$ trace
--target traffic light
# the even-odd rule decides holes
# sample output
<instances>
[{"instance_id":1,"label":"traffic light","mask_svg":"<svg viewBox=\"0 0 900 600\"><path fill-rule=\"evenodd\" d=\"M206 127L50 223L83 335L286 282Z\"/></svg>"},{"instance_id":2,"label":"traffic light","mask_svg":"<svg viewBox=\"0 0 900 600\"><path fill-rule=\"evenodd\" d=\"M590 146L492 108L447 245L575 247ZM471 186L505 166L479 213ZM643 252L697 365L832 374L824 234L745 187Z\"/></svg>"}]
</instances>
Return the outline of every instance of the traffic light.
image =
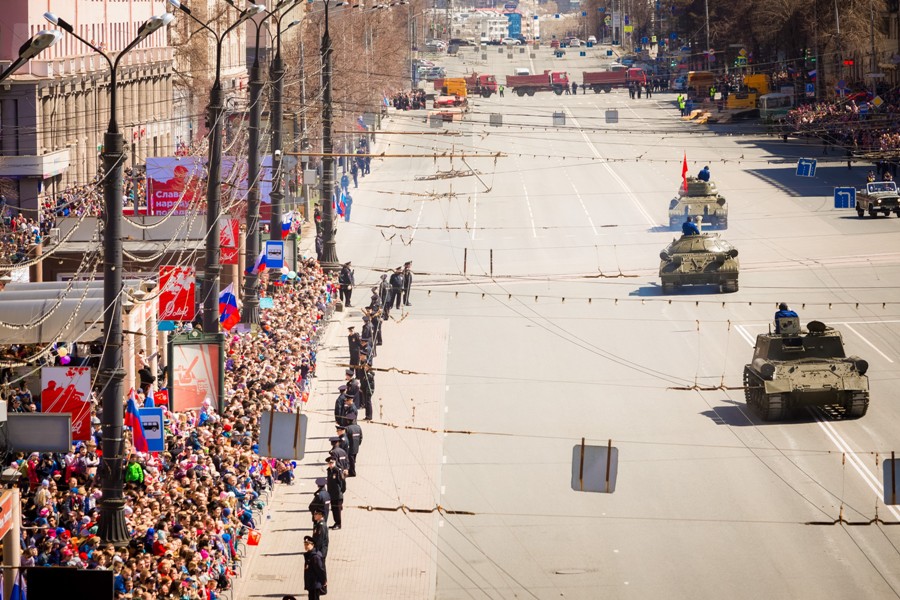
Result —
<instances>
[{"instance_id":1,"label":"traffic light","mask_svg":"<svg viewBox=\"0 0 900 600\"><path fill-rule=\"evenodd\" d=\"M853 59L847 59L843 60L843 65L846 66L854 66L854 64L855 64Z\"/></svg>"}]
</instances>

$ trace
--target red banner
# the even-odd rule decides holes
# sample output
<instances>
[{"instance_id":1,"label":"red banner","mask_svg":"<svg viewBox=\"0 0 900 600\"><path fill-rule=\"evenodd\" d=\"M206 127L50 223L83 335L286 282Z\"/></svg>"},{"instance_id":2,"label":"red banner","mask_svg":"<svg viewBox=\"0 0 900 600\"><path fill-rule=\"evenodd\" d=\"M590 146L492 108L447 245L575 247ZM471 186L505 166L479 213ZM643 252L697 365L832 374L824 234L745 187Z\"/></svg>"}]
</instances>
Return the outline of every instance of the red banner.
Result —
<instances>
[{"instance_id":1,"label":"red banner","mask_svg":"<svg viewBox=\"0 0 900 600\"><path fill-rule=\"evenodd\" d=\"M169 393L167 389L163 389L153 393L153 399L155 407L169 407Z\"/></svg>"},{"instance_id":2,"label":"red banner","mask_svg":"<svg viewBox=\"0 0 900 600\"><path fill-rule=\"evenodd\" d=\"M172 212L176 215L185 215L191 212L205 213L205 204L198 202L190 209L196 198L202 198L205 192L205 183L203 179L203 160L195 157L148 157L147 163L148 213L152 215L165 215Z\"/></svg>"},{"instance_id":3,"label":"red banner","mask_svg":"<svg viewBox=\"0 0 900 600\"><path fill-rule=\"evenodd\" d=\"M41 371L41 410L45 413L61 414L66 413L71 414L72 434L72 439L78 441L87 441L91 435L90 417L91 399L91 373L89 367L43 367Z\"/></svg>"},{"instance_id":4,"label":"red banner","mask_svg":"<svg viewBox=\"0 0 900 600\"><path fill-rule=\"evenodd\" d=\"M161 292L159 296L158 313L158 320L177 321L190 321L194 319L195 311L195 267L161 266L159 278Z\"/></svg>"},{"instance_id":5,"label":"red banner","mask_svg":"<svg viewBox=\"0 0 900 600\"><path fill-rule=\"evenodd\" d=\"M234 265L238 264L239 228L239 219L223 218L219 221L220 227L220 247L221 251L220 258L220 263L224 265Z\"/></svg>"},{"instance_id":6,"label":"red banner","mask_svg":"<svg viewBox=\"0 0 900 600\"><path fill-rule=\"evenodd\" d=\"M201 409L204 401L208 399L213 407L217 407L218 397L219 363L219 344L199 344L180 344L174 345L172 354L173 360L172 368L174 375L172 383L173 395L173 412Z\"/></svg>"}]
</instances>

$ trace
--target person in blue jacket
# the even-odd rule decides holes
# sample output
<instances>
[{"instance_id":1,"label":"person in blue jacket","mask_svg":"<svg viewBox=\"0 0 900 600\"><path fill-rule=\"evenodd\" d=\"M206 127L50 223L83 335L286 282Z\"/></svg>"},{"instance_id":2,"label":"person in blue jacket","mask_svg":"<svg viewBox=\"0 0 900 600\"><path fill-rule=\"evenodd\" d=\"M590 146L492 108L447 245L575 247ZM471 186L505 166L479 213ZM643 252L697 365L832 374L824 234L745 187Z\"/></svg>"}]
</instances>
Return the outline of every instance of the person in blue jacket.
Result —
<instances>
[{"instance_id":1,"label":"person in blue jacket","mask_svg":"<svg viewBox=\"0 0 900 600\"><path fill-rule=\"evenodd\" d=\"M698 174L698 179L705 182L710 182L710 171L708 166L704 166L704 167Z\"/></svg>"},{"instance_id":2,"label":"person in blue jacket","mask_svg":"<svg viewBox=\"0 0 900 600\"><path fill-rule=\"evenodd\" d=\"M797 313L789 308L787 304L783 302L779 304L779 310L775 313L774 317L775 325L775 333L781 333L780 328L779 319L784 318L799 318Z\"/></svg>"},{"instance_id":3,"label":"person in blue jacket","mask_svg":"<svg viewBox=\"0 0 900 600\"><path fill-rule=\"evenodd\" d=\"M683 235L700 235L700 231L696 223L691 220L690 216L688 216L682 226Z\"/></svg>"}]
</instances>

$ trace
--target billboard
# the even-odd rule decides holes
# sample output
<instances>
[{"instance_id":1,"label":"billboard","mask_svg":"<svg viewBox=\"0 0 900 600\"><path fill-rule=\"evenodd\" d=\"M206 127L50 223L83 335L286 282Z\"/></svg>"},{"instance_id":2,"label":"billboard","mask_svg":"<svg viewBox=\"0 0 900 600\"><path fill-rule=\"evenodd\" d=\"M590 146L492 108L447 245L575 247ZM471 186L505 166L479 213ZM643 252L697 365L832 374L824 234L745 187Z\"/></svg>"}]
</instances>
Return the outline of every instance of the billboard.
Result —
<instances>
[{"instance_id":1,"label":"billboard","mask_svg":"<svg viewBox=\"0 0 900 600\"><path fill-rule=\"evenodd\" d=\"M171 345L172 367L171 390L172 411L177 412L200 408L204 400L208 398L213 406L217 406L220 375L220 345L216 343L177 343Z\"/></svg>"},{"instance_id":2,"label":"billboard","mask_svg":"<svg viewBox=\"0 0 900 600\"><path fill-rule=\"evenodd\" d=\"M41 371L41 412L52 414L71 414L71 431L73 440L86 441L90 438L91 432L90 420L91 414L91 372L89 367L43 367Z\"/></svg>"},{"instance_id":3,"label":"billboard","mask_svg":"<svg viewBox=\"0 0 900 600\"><path fill-rule=\"evenodd\" d=\"M177 215L183 215L193 212L205 212L205 203L198 203L191 208L192 202L205 196L205 177L204 160L198 157L147 157L147 177L148 215L166 215L173 212Z\"/></svg>"},{"instance_id":4,"label":"billboard","mask_svg":"<svg viewBox=\"0 0 900 600\"><path fill-rule=\"evenodd\" d=\"M220 227L220 264L227 265L234 265L238 264L239 255L239 219L227 218L221 218L219 223Z\"/></svg>"},{"instance_id":5,"label":"billboard","mask_svg":"<svg viewBox=\"0 0 900 600\"><path fill-rule=\"evenodd\" d=\"M160 289L158 304L158 320L185 321L193 321L195 310L195 267L161 266L159 275Z\"/></svg>"}]
</instances>

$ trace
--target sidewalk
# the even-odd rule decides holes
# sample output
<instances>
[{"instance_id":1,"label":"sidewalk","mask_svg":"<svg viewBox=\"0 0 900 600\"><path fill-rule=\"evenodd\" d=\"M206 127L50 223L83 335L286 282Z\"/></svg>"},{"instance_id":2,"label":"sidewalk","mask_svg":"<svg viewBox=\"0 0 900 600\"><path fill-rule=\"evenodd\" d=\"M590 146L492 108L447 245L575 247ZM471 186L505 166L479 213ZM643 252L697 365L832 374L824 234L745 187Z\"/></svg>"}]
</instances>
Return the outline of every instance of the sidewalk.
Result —
<instances>
[{"instance_id":1,"label":"sidewalk","mask_svg":"<svg viewBox=\"0 0 900 600\"><path fill-rule=\"evenodd\" d=\"M329 598L422 600L435 597L437 570L437 534L441 515L436 512L408 512L396 509L402 505L414 510L431 510L439 503L443 435L402 428L407 425L441 429L443 420L448 334L447 320L416 320L410 317L400 323L392 321L384 326L384 344L378 348L375 368L394 368L415 373L377 372L374 399L375 422L362 422L364 438L357 461L358 477L348 479L344 502L343 529L331 532L327 562ZM305 459L298 467L295 486L278 485L261 523L262 539L259 546L250 548L244 561L242 577L236 581L234 599L278 598L287 593L303 597L303 537L311 532L311 517L307 507L315 490L314 479L324 475L324 459L330 447L327 439L334 434L333 408L338 386L343 384L344 364L349 360L346 340L347 324L362 325L358 310L335 314L318 357L318 374L307 410L309 420Z\"/></svg>"}]
</instances>

